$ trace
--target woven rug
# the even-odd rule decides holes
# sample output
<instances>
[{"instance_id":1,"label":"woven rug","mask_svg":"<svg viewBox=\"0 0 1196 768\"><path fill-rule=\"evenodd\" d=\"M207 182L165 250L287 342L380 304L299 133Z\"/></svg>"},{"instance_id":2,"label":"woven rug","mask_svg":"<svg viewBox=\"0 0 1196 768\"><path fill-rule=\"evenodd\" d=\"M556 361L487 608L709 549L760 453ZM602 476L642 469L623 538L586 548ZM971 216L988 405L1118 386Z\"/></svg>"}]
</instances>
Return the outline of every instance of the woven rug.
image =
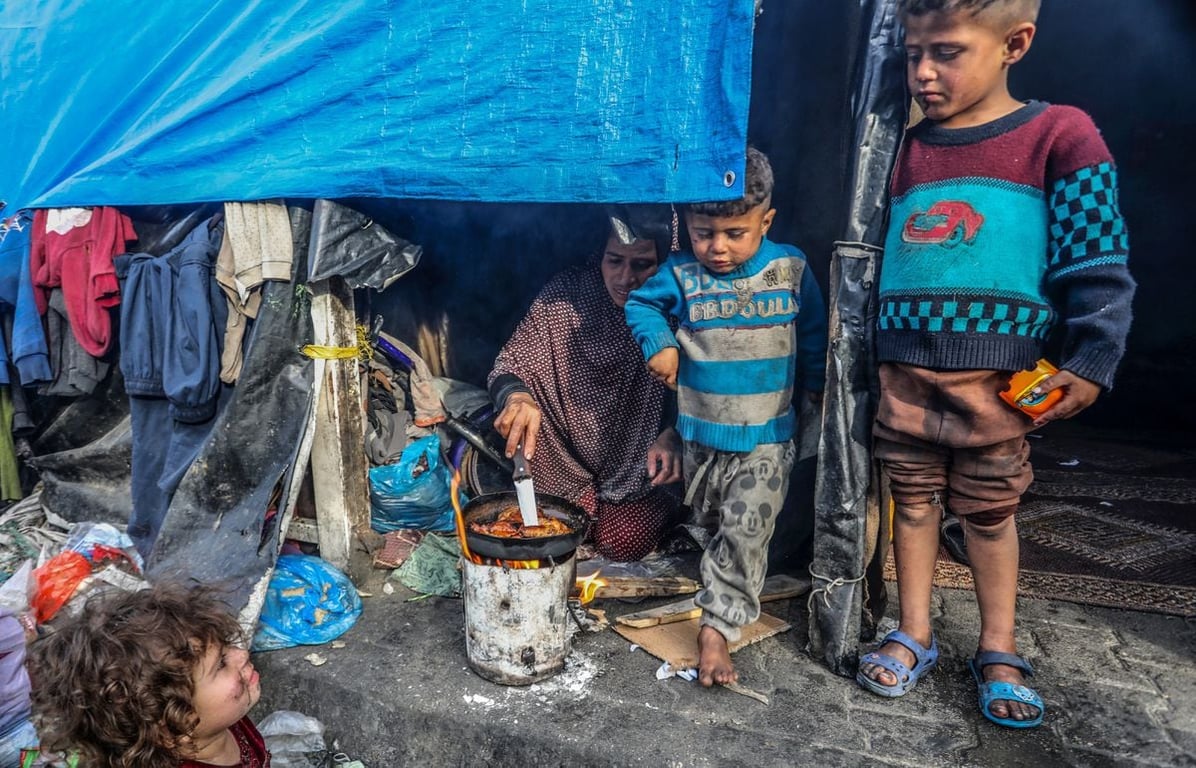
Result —
<instances>
[{"instance_id":1,"label":"woven rug","mask_svg":"<svg viewBox=\"0 0 1196 768\"><path fill-rule=\"evenodd\" d=\"M1031 441L1035 481L1025 495L1017 517L1022 550L1019 595L1184 616L1196 616L1196 450L1187 436L1134 435L1086 430L1058 423ZM943 550L936 565L935 584L942 587L974 589L970 569L956 562ZM895 578L891 558L884 571L887 579Z\"/></svg>"}]
</instances>

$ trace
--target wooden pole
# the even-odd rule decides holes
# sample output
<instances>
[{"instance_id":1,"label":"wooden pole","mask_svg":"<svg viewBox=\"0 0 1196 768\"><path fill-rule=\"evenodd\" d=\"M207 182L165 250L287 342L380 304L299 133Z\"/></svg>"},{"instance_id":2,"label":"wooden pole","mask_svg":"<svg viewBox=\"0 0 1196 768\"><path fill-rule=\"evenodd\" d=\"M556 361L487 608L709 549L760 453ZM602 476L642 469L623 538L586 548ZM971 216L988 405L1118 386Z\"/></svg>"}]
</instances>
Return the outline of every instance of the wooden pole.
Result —
<instances>
[{"instance_id":1,"label":"wooden pole","mask_svg":"<svg viewBox=\"0 0 1196 768\"><path fill-rule=\"evenodd\" d=\"M372 552L379 538L370 528L368 465L364 450L365 418L362 402L362 389L357 358L317 360L317 377L323 367L322 385L318 396L311 460L319 544L322 557L348 574L356 585L364 585L372 573ZM352 292L342 278L336 277L311 284L314 343L321 346L352 347L357 344L356 325Z\"/></svg>"}]
</instances>

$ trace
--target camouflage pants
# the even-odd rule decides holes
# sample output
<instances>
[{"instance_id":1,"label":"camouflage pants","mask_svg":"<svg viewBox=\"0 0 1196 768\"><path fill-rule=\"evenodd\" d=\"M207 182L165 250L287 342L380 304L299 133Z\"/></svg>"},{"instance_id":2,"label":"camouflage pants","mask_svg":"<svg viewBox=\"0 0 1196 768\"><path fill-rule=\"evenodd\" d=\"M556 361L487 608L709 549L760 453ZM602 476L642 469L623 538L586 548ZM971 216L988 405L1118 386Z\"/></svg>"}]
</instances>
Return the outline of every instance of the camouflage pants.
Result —
<instances>
[{"instance_id":1,"label":"camouflage pants","mask_svg":"<svg viewBox=\"0 0 1196 768\"><path fill-rule=\"evenodd\" d=\"M714 532L707 545L700 565L703 588L695 598L696 605L702 609L701 625L715 627L730 643L739 640L741 628L757 620L760 613L759 595L766 576L769 543L788 488L790 472L795 458L793 442L761 444L748 453L715 451L700 445L686 443L684 455L684 469L687 485L687 499L691 505L694 523Z\"/></svg>"}]
</instances>

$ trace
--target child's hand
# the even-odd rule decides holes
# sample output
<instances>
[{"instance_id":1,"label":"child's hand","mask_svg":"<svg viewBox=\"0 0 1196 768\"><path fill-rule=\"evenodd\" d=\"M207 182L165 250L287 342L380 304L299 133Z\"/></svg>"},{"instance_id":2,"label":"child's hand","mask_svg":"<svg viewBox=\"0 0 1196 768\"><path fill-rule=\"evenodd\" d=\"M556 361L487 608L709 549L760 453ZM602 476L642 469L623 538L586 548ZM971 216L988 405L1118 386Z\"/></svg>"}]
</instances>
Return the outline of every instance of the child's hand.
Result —
<instances>
[{"instance_id":1,"label":"child's hand","mask_svg":"<svg viewBox=\"0 0 1196 768\"><path fill-rule=\"evenodd\" d=\"M668 426L648 448L648 475L653 486L678 482L682 480L682 447L680 437L674 428Z\"/></svg>"},{"instance_id":2,"label":"child's hand","mask_svg":"<svg viewBox=\"0 0 1196 768\"><path fill-rule=\"evenodd\" d=\"M1062 370L1041 382L1033 391L1034 395L1044 394L1056 389L1063 389L1063 397L1051 408L1037 417L1033 422L1034 426L1039 427L1055 420L1071 418L1094 402L1102 390L1101 386L1066 370Z\"/></svg>"},{"instance_id":3,"label":"child's hand","mask_svg":"<svg viewBox=\"0 0 1196 768\"><path fill-rule=\"evenodd\" d=\"M679 360L678 349L674 347L667 347L654 354L647 362L647 366L651 375L672 389L676 390L676 382Z\"/></svg>"},{"instance_id":4,"label":"child's hand","mask_svg":"<svg viewBox=\"0 0 1196 768\"><path fill-rule=\"evenodd\" d=\"M17 616L18 621L22 628L26 643L36 640L39 634L35 616L29 612L23 612Z\"/></svg>"}]
</instances>

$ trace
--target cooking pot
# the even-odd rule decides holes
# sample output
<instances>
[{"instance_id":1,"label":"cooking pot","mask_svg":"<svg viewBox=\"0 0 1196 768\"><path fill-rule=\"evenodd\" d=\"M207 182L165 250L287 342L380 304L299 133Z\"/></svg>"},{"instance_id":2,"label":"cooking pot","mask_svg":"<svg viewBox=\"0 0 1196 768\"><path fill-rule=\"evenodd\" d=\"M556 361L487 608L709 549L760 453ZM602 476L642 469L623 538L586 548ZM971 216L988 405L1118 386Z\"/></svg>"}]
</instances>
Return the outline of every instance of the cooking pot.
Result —
<instances>
[{"instance_id":1,"label":"cooking pot","mask_svg":"<svg viewBox=\"0 0 1196 768\"><path fill-rule=\"evenodd\" d=\"M535 499L541 515L561 520L570 530L569 534L532 538L503 537L475 532L470 527L471 522L492 523L504 509L519 505L515 491L505 491L478 496L469 501L462 511L467 544L471 553L484 557L506 560L526 560L561 559L573 553L584 538L589 522L588 516L576 505L560 497L537 493Z\"/></svg>"}]
</instances>

